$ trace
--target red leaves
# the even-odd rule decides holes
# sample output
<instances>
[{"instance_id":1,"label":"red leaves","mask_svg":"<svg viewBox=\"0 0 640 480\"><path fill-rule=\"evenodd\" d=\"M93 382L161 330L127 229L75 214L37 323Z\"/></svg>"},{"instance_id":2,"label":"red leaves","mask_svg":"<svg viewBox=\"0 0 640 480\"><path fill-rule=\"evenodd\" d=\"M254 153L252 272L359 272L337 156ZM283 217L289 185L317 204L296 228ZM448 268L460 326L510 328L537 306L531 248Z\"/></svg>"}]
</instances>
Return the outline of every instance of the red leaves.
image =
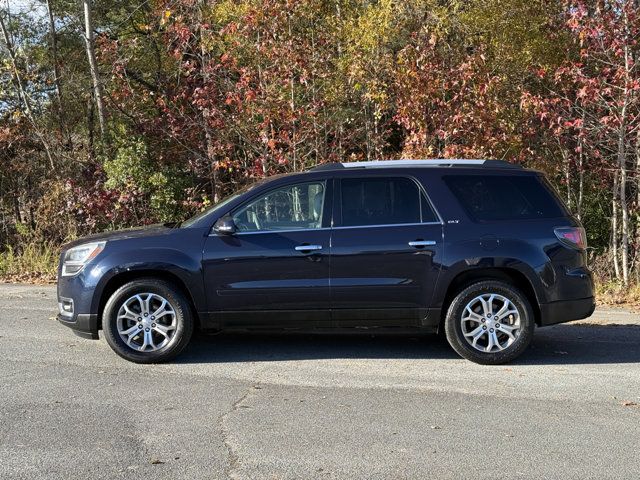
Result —
<instances>
[{"instance_id":1,"label":"red leaves","mask_svg":"<svg viewBox=\"0 0 640 480\"><path fill-rule=\"evenodd\" d=\"M229 185L244 181L244 177L289 171L329 159L364 158L381 155L417 157L450 156L502 157L530 159L538 152L561 152L571 163L581 159L598 169L612 153L612 135L620 126L619 113L624 86L638 98L640 82L636 71L629 79L624 70L634 64L623 57L626 48L639 38L637 16L623 0L616 1L622 8L603 10L579 0L568 3L564 18L549 18L550 34L562 42L568 37L567 61L558 68L551 67L556 60L532 68L525 79L507 79L494 50L484 51L481 38L465 36L465 32L442 33L424 22L389 42L381 38L374 57L325 26L333 17L314 2L267 0L215 16L193 0L156 4L156 21L171 7L170 19L151 28L163 57L162 70L146 76L158 82L158 91L151 95L124 75L140 51L134 41L126 36L114 41L102 40L103 63L113 65L114 86L110 98L137 123L154 146L154 159L160 152L177 163L184 162L203 185L209 185L214 171L217 183ZM630 31L626 34L619 19L623 11L631 23ZM628 125L638 121L636 105L632 105Z\"/></svg>"},{"instance_id":2,"label":"red leaves","mask_svg":"<svg viewBox=\"0 0 640 480\"><path fill-rule=\"evenodd\" d=\"M246 102L250 102L256 99L257 95L256 91L251 89L250 89L245 92L245 97L244 97Z\"/></svg>"},{"instance_id":3,"label":"red leaves","mask_svg":"<svg viewBox=\"0 0 640 480\"><path fill-rule=\"evenodd\" d=\"M588 87L586 86L582 86L584 87L579 88L576 95L578 99L584 99L588 97Z\"/></svg>"},{"instance_id":4,"label":"red leaves","mask_svg":"<svg viewBox=\"0 0 640 480\"><path fill-rule=\"evenodd\" d=\"M400 61L404 68L398 72L395 80L398 98L395 119L408 131L404 146L403 156L412 157L455 156L470 157L499 156L498 152L514 142L513 130L507 123L509 106L501 94L507 86L504 79L494 75L482 49L476 49L472 54L464 50L452 49L450 44L437 47L432 41L424 41L428 34L424 33L416 38L399 54Z\"/></svg>"},{"instance_id":5,"label":"red leaves","mask_svg":"<svg viewBox=\"0 0 640 480\"><path fill-rule=\"evenodd\" d=\"M588 9L583 1L573 2L567 13L567 25L572 45L579 53L579 61L569 60L545 78L541 78L541 89L546 94L530 95L523 104L532 110L541 125L537 127L545 144L554 149L559 149L565 163L572 169L580 165L593 173L599 173L603 182L610 182L618 162L619 141L622 137L623 151L632 149L631 129L640 119L640 101L636 95L630 95L637 89L640 73L625 56L640 34L640 27L632 0L617 0L615 8L603 8Z\"/></svg>"},{"instance_id":6,"label":"red leaves","mask_svg":"<svg viewBox=\"0 0 640 480\"><path fill-rule=\"evenodd\" d=\"M577 129L582 128L583 124L584 123L582 118L578 118L571 120L567 120L563 122L561 117L558 117L558 124L562 123L563 126L567 128L575 128Z\"/></svg>"}]
</instances>

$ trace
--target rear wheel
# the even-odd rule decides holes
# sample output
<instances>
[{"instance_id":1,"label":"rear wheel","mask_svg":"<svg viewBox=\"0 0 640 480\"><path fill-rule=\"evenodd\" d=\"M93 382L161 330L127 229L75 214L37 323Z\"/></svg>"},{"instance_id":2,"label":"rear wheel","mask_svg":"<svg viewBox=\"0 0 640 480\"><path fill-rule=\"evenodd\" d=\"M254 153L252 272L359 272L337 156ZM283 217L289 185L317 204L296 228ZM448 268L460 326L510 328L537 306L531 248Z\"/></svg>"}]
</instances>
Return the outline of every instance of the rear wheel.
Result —
<instances>
[{"instance_id":1,"label":"rear wheel","mask_svg":"<svg viewBox=\"0 0 640 480\"><path fill-rule=\"evenodd\" d=\"M454 299L448 308L445 324L446 335L450 344L459 355L476 363L485 364L497 364L506 363L518 357L528 346L532 340L534 329L534 318L531 306L525 295L513 286L501 281L488 280L475 283L460 292Z\"/></svg>"},{"instance_id":2,"label":"rear wheel","mask_svg":"<svg viewBox=\"0 0 640 480\"><path fill-rule=\"evenodd\" d=\"M143 278L128 283L119 288L108 300L103 313L103 328L107 342L116 353L127 360L139 363L158 363L170 360L179 354L187 345L193 332L193 321L188 302L179 290L170 283L152 278Z\"/></svg>"}]
</instances>

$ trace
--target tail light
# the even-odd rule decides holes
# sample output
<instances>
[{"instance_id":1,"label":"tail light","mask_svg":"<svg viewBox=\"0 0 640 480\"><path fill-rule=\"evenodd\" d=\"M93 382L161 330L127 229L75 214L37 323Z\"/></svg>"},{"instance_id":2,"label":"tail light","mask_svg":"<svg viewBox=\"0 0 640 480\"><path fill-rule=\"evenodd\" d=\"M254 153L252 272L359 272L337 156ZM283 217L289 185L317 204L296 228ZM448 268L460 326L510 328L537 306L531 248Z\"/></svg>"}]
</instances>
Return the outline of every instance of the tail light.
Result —
<instances>
[{"instance_id":1,"label":"tail light","mask_svg":"<svg viewBox=\"0 0 640 480\"><path fill-rule=\"evenodd\" d=\"M583 250L587 249L587 244L586 233L583 227L560 227L554 229L555 234L558 239L564 244L572 248Z\"/></svg>"}]
</instances>

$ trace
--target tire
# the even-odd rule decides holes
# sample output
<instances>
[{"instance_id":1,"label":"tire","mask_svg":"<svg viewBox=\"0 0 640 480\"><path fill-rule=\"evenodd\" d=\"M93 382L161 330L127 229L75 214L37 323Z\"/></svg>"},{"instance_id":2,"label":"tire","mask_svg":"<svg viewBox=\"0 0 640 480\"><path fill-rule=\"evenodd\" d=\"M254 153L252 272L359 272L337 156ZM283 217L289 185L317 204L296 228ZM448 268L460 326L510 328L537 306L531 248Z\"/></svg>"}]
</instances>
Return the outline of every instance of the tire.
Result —
<instances>
[{"instance_id":1,"label":"tire","mask_svg":"<svg viewBox=\"0 0 640 480\"><path fill-rule=\"evenodd\" d=\"M142 278L130 282L117 289L108 300L103 311L102 322L106 341L116 354L127 360L137 363L161 363L171 360L181 353L190 341L195 326L189 303L180 290L170 283L163 280L152 278Z\"/></svg>"},{"instance_id":2,"label":"tire","mask_svg":"<svg viewBox=\"0 0 640 480\"><path fill-rule=\"evenodd\" d=\"M527 297L516 288L502 281L486 280L472 284L458 293L448 308L445 323L445 331L448 342L459 355L466 359L479 364L494 365L510 362L522 354L531 342L535 326L533 311ZM495 314L508 315L501 318Z\"/></svg>"}]
</instances>

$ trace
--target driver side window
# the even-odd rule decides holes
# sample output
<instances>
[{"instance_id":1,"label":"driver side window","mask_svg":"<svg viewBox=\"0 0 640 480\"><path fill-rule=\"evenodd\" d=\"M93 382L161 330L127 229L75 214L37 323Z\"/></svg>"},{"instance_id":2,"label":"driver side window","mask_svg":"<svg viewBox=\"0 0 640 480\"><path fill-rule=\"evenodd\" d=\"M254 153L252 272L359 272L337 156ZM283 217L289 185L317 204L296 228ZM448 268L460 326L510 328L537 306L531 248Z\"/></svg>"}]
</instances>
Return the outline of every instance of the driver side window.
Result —
<instances>
[{"instance_id":1,"label":"driver side window","mask_svg":"<svg viewBox=\"0 0 640 480\"><path fill-rule=\"evenodd\" d=\"M283 187L266 193L237 210L232 216L239 232L309 229L321 228L325 193L325 182L307 182Z\"/></svg>"}]
</instances>

